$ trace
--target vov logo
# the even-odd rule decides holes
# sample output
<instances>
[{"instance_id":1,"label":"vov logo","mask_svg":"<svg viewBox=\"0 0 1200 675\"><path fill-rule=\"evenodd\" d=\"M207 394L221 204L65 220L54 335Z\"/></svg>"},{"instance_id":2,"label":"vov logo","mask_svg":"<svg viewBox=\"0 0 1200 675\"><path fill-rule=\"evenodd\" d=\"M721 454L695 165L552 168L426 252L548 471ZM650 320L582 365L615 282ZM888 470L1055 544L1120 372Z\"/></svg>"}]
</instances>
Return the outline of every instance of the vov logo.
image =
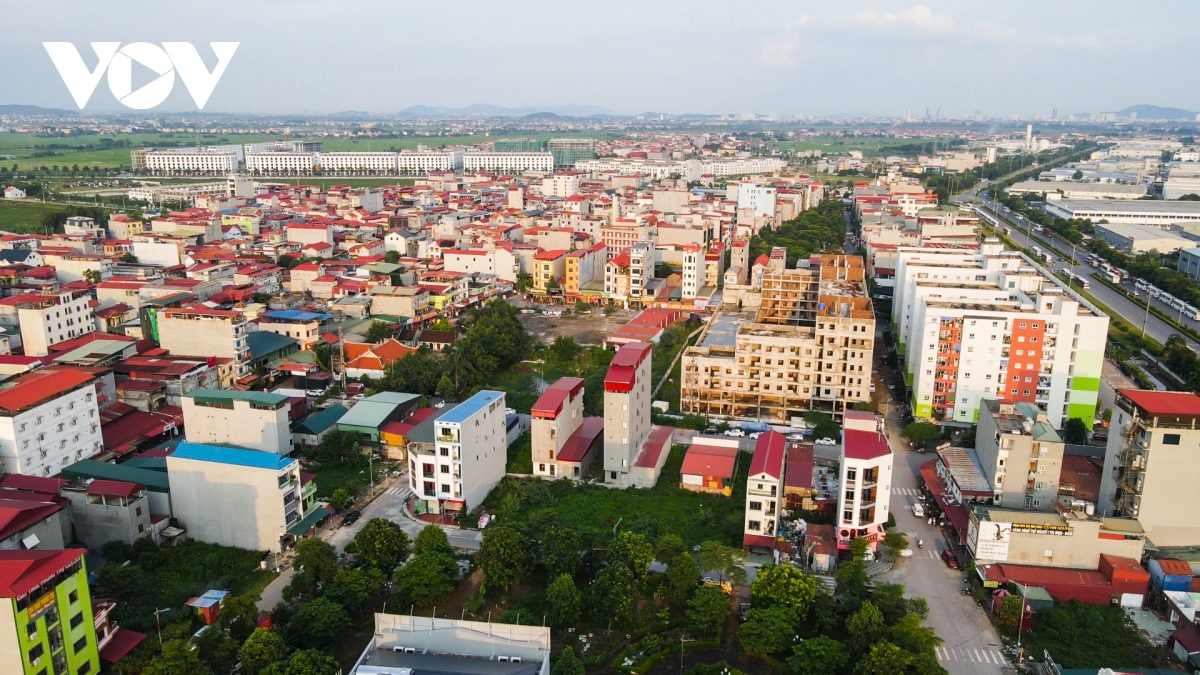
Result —
<instances>
[{"instance_id":1,"label":"vov logo","mask_svg":"<svg viewBox=\"0 0 1200 675\"><path fill-rule=\"evenodd\" d=\"M145 42L135 42L122 47L120 42L92 42L91 46L98 59L95 69L90 71L75 46L68 42L42 42L79 109L84 108L106 70L109 87L115 98L128 108L143 110L160 105L172 92L177 71L199 110L204 107L240 43L236 42L209 42L217 58L217 66L209 73L193 44L185 42L163 42L161 47ZM132 91L132 65L134 61L156 73L158 77L136 90Z\"/></svg>"}]
</instances>

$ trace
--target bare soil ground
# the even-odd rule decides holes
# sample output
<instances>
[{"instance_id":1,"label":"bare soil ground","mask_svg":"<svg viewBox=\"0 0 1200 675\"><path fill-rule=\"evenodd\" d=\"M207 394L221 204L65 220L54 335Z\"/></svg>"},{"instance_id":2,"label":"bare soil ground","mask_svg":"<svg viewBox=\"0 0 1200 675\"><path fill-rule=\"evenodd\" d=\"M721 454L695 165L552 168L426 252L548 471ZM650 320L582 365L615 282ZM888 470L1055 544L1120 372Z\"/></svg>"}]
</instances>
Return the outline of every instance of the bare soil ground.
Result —
<instances>
[{"instance_id":1,"label":"bare soil ground","mask_svg":"<svg viewBox=\"0 0 1200 675\"><path fill-rule=\"evenodd\" d=\"M584 315L566 314L562 316L552 316L545 314L521 314L520 319L523 325L543 343L550 343L559 335L571 336L578 344L586 346L593 345L599 346L605 338L612 334L633 316L634 312L622 310L606 315L596 309Z\"/></svg>"}]
</instances>

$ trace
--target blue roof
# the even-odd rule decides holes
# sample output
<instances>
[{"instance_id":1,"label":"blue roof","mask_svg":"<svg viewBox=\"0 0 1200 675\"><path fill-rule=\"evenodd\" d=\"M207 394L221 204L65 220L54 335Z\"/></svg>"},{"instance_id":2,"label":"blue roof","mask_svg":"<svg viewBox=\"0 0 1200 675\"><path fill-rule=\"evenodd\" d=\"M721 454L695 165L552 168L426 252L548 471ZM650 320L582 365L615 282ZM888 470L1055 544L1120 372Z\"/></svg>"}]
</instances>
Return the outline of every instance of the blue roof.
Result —
<instances>
[{"instance_id":1,"label":"blue roof","mask_svg":"<svg viewBox=\"0 0 1200 675\"><path fill-rule=\"evenodd\" d=\"M497 400L503 400L505 392L482 390L438 418L438 422L463 423L469 418Z\"/></svg>"},{"instance_id":2,"label":"blue roof","mask_svg":"<svg viewBox=\"0 0 1200 675\"><path fill-rule=\"evenodd\" d=\"M288 457L273 453L239 448L232 448L184 442L180 443L171 457L175 458L205 461L274 470L282 470L297 461Z\"/></svg>"},{"instance_id":3,"label":"blue roof","mask_svg":"<svg viewBox=\"0 0 1200 675\"><path fill-rule=\"evenodd\" d=\"M310 321L315 320L326 321L334 317L330 314L311 312L307 312L296 310L277 310L265 312L263 316L270 318L299 321Z\"/></svg>"}]
</instances>

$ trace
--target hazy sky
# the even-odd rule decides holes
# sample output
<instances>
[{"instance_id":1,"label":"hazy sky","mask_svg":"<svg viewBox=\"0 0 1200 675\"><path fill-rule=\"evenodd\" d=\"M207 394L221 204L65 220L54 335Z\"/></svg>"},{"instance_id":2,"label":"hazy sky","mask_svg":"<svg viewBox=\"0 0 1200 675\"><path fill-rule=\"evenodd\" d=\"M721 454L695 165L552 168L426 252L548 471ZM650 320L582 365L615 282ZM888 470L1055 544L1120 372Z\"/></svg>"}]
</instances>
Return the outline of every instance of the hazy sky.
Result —
<instances>
[{"instance_id":1,"label":"hazy sky","mask_svg":"<svg viewBox=\"0 0 1200 675\"><path fill-rule=\"evenodd\" d=\"M940 105L943 115L1031 113L1113 111L1139 102L1200 110L1200 91L1193 71L1200 58L1200 2L1035 1L816 2L616 0L585 2L580 0L455 2L207 0L203 1L8 1L0 18L0 102L76 109L41 42L73 41L90 68L96 59L87 42L192 41L211 68L215 60L208 41L236 41L242 43L204 110L266 112L396 111L414 104L458 107L480 102L515 107L577 104L603 106L618 112L834 114L900 114L908 107L916 116ZM121 109L102 78L87 109ZM172 96L160 109L195 109L178 77Z\"/></svg>"}]
</instances>

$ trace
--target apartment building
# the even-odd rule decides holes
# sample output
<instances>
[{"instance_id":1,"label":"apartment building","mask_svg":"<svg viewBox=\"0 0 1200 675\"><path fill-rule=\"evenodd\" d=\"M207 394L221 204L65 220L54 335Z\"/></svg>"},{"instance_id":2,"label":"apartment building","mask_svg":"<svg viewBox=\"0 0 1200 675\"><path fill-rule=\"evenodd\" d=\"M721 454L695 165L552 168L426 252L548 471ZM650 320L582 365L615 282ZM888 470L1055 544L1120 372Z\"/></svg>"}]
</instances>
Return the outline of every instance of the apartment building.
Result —
<instances>
[{"instance_id":1,"label":"apartment building","mask_svg":"<svg viewBox=\"0 0 1200 675\"><path fill-rule=\"evenodd\" d=\"M269 176L274 175L312 175L317 167L318 155L313 153L303 152L268 152L264 153L251 153L246 155L246 170L253 175Z\"/></svg>"},{"instance_id":2,"label":"apartment building","mask_svg":"<svg viewBox=\"0 0 1200 675\"><path fill-rule=\"evenodd\" d=\"M777 526L784 485L787 442L783 435L775 431L769 431L762 434L756 441L750 469L747 478L747 489L744 522L743 548L748 551L752 549L766 549L774 552L777 535Z\"/></svg>"},{"instance_id":3,"label":"apartment building","mask_svg":"<svg viewBox=\"0 0 1200 675\"><path fill-rule=\"evenodd\" d=\"M293 446L290 425L291 405L287 396L265 392L209 389L196 389L182 397L182 407L188 440L198 443L218 443L283 455L290 454Z\"/></svg>"},{"instance_id":4,"label":"apartment building","mask_svg":"<svg viewBox=\"0 0 1200 675\"><path fill-rule=\"evenodd\" d=\"M479 505L490 491L505 475L507 445L505 393L484 389L439 417L434 421L434 444L414 443L409 445L411 487L418 500L423 501L428 513L454 512Z\"/></svg>"},{"instance_id":5,"label":"apartment building","mask_svg":"<svg viewBox=\"0 0 1200 675\"><path fill-rule=\"evenodd\" d=\"M233 359L237 364L238 376L244 376L248 373L249 349L247 339L249 324L244 315L237 311L210 309L200 304L192 307L163 310L157 314L159 344L173 355L186 356L214 356Z\"/></svg>"},{"instance_id":6,"label":"apartment building","mask_svg":"<svg viewBox=\"0 0 1200 675\"><path fill-rule=\"evenodd\" d=\"M281 455L251 450L182 442L166 459L173 515L187 531L189 539L250 550L280 552L283 542L290 536L298 536L308 529L303 504L310 491L315 491L315 482L302 485L299 462Z\"/></svg>"},{"instance_id":7,"label":"apartment building","mask_svg":"<svg viewBox=\"0 0 1200 675\"><path fill-rule=\"evenodd\" d=\"M391 152L323 152L318 156L321 169L323 175L395 175L397 171L397 153Z\"/></svg>"},{"instance_id":8,"label":"apartment building","mask_svg":"<svg viewBox=\"0 0 1200 675\"><path fill-rule=\"evenodd\" d=\"M418 321L426 318L429 311L429 293L419 287L413 286L375 286L369 289L369 293L371 300L371 307L370 311L372 315L384 315L402 317L408 317Z\"/></svg>"},{"instance_id":9,"label":"apartment building","mask_svg":"<svg viewBox=\"0 0 1200 675\"><path fill-rule=\"evenodd\" d=\"M551 251L539 251L534 257L532 274L533 278L533 289L535 293L546 294L553 292L562 293L563 289L560 280L564 277L566 269L566 262L569 251L565 250L553 250Z\"/></svg>"},{"instance_id":10,"label":"apartment building","mask_svg":"<svg viewBox=\"0 0 1200 675\"><path fill-rule=\"evenodd\" d=\"M0 551L0 645L0 671L11 674L34 675L83 675L100 672L99 651L83 549L60 550L16 550Z\"/></svg>"},{"instance_id":11,"label":"apartment building","mask_svg":"<svg viewBox=\"0 0 1200 675\"><path fill-rule=\"evenodd\" d=\"M511 153L489 152L466 152L463 156L462 170L467 173L474 173L482 171L509 173L537 172L546 173L552 172L554 167L554 156L548 152L515 152Z\"/></svg>"},{"instance_id":12,"label":"apartment building","mask_svg":"<svg viewBox=\"0 0 1200 675\"><path fill-rule=\"evenodd\" d=\"M568 302L580 297L585 286L604 277L606 260L606 244L598 243L591 247L578 249L567 254L565 261L565 269L563 285L564 294Z\"/></svg>"},{"instance_id":13,"label":"apartment building","mask_svg":"<svg viewBox=\"0 0 1200 675\"><path fill-rule=\"evenodd\" d=\"M564 199L576 194L579 192L580 177L575 173L559 173L554 175L543 178L541 184L541 192L544 197L559 197Z\"/></svg>"},{"instance_id":14,"label":"apartment building","mask_svg":"<svg viewBox=\"0 0 1200 675\"><path fill-rule=\"evenodd\" d=\"M0 300L0 325L19 326L26 356L44 356L49 354L51 346L95 331L97 326L89 292L73 290L53 293L25 293Z\"/></svg>"},{"instance_id":15,"label":"apartment building","mask_svg":"<svg viewBox=\"0 0 1200 675\"><path fill-rule=\"evenodd\" d=\"M563 477L580 480L586 475L596 455L595 451L605 423L602 418L585 418L583 412L584 382L582 378L566 377L559 380L545 390L531 409L531 431L533 466L534 475L552 478Z\"/></svg>"},{"instance_id":16,"label":"apartment building","mask_svg":"<svg viewBox=\"0 0 1200 675\"><path fill-rule=\"evenodd\" d=\"M1002 508L1051 511L1056 503L1065 447L1063 440L1049 423L1047 414L1032 403L1025 402L1010 404L991 399L982 401L976 437L976 454L985 479L994 489L993 503Z\"/></svg>"},{"instance_id":17,"label":"apartment building","mask_svg":"<svg viewBox=\"0 0 1200 675\"><path fill-rule=\"evenodd\" d=\"M865 284L861 256L821 255L813 257L814 268L763 272L760 290L751 294L746 309L720 313L715 317L697 345L686 349L682 360L681 407L684 412L712 417L729 417L786 423L810 410L822 410L838 416L857 402L869 400L875 320Z\"/></svg>"},{"instance_id":18,"label":"apartment building","mask_svg":"<svg viewBox=\"0 0 1200 675\"><path fill-rule=\"evenodd\" d=\"M1200 492L1196 488L1200 475L1200 465L1195 460L1195 449L1200 443L1200 397L1193 393L1140 390L1118 390L1107 443L1099 503L1100 514L1136 519L1144 530L1148 541L1159 547L1188 547L1200 545Z\"/></svg>"},{"instance_id":19,"label":"apartment building","mask_svg":"<svg viewBox=\"0 0 1200 675\"><path fill-rule=\"evenodd\" d=\"M300 345L301 349L308 349L321 340L320 330L322 325L334 318L332 314L294 310L277 310L265 312L259 316L258 330L279 334L295 339Z\"/></svg>"},{"instance_id":20,"label":"apartment building","mask_svg":"<svg viewBox=\"0 0 1200 675\"><path fill-rule=\"evenodd\" d=\"M903 356L914 416L960 424L977 423L982 400L996 399L1006 403L1030 402L1045 411L1052 427L1060 428L1067 419L1078 417L1090 428L1095 416L1109 317L1081 296L1054 281L1049 272L1019 252L1004 251L997 240L987 240L978 251L963 250L899 249L892 321L899 352Z\"/></svg>"},{"instance_id":21,"label":"apartment building","mask_svg":"<svg viewBox=\"0 0 1200 675\"><path fill-rule=\"evenodd\" d=\"M165 150L145 152L142 156L144 163L144 170L148 173L155 175L195 174L214 175L222 175L236 172L239 168L239 159L235 153L216 151L195 151L185 152Z\"/></svg>"},{"instance_id":22,"label":"apartment building","mask_svg":"<svg viewBox=\"0 0 1200 675\"><path fill-rule=\"evenodd\" d=\"M652 344L639 342L622 345L612 360L605 378L604 408L605 414L604 443L604 461L605 483L612 486L625 487L631 485L630 472L641 446L651 431L650 402Z\"/></svg>"},{"instance_id":23,"label":"apartment building","mask_svg":"<svg viewBox=\"0 0 1200 675\"><path fill-rule=\"evenodd\" d=\"M0 391L0 464L5 472L41 476L55 475L68 465L102 452L104 447L100 427L95 380L91 374L75 369L32 371L16 378L12 385Z\"/></svg>"},{"instance_id":24,"label":"apartment building","mask_svg":"<svg viewBox=\"0 0 1200 675\"><path fill-rule=\"evenodd\" d=\"M400 175L424 175L433 172L461 172L464 167L464 152L461 148L452 150L425 152L401 152L397 154L397 170Z\"/></svg>"},{"instance_id":25,"label":"apartment building","mask_svg":"<svg viewBox=\"0 0 1200 675\"><path fill-rule=\"evenodd\" d=\"M753 216L774 219L776 211L776 198L777 188L748 181L741 181L737 187L737 208L739 212L745 211Z\"/></svg>"},{"instance_id":26,"label":"apartment building","mask_svg":"<svg viewBox=\"0 0 1200 675\"><path fill-rule=\"evenodd\" d=\"M837 533L839 550L849 549L852 539L867 537L869 549L876 550L883 537L889 515L890 491L892 477L893 457L885 435L874 413L861 411L846 411L844 421L842 450L840 460L840 490L838 498L838 510Z\"/></svg>"}]
</instances>

